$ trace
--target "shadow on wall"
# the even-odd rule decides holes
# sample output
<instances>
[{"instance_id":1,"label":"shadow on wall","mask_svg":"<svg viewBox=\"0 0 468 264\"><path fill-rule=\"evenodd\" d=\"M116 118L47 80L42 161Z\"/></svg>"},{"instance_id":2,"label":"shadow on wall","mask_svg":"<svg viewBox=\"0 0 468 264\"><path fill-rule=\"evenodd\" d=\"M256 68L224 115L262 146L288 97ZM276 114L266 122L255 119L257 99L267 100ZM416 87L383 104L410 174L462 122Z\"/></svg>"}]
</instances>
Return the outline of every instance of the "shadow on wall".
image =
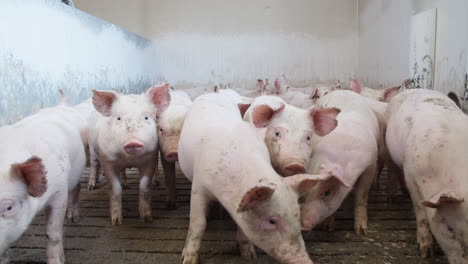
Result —
<instances>
[{"instance_id":1,"label":"shadow on wall","mask_svg":"<svg viewBox=\"0 0 468 264\"><path fill-rule=\"evenodd\" d=\"M57 104L59 96L58 89L64 89L70 104L76 104L91 96L91 89L113 90L137 93L142 91L154 84L154 50L152 42L64 4L59 1L45 0L22 0L20 1L0 1L0 62L0 125L11 124L43 108Z\"/></svg>"}]
</instances>

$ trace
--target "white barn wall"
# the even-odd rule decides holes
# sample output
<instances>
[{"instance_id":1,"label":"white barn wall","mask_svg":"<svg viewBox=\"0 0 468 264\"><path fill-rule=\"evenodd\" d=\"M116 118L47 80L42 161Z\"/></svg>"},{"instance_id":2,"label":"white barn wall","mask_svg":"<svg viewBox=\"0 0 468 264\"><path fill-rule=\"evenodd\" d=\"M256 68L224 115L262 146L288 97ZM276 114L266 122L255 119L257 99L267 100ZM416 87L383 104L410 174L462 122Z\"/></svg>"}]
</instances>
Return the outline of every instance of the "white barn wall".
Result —
<instances>
[{"instance_id":1,"label":"white barn wall","mask_svg":"<svg viewBox=\"0 0 468 264\"><path fill-rule=\"evenodd\" d=\"M156 51L155 61L158 80L166 80L180 86L225 82L247 87L255 86L255 79L267 77L273 79L284 73L294 84L299 85L311 82L340 79L344 80L355 74L357 62L357 0L348 1L338 0L267 0L251 1L247 0L231 1L205 0L192 1L178 0L136 0L130 1L118 0L116 4L110 0L75 0L75 5L85 11L154 40ZM141 22L142 16L146 22Z\"/></svg>"},{"instance_id":2,"label":"white barn wall","mask_svg":"<svg viewBox=\"0 0 468 264\"><path fill-rule=\"evenodd\" d=\"M359 0L358 59L358 72L357 77L370 87L389 86L397 85L404 79L409 77L408 67L409 45L409 25L411 15L433 8L437 8L437 28L435 88L446 94L450 91L455 91L458 95L462 95L467 54L468 38L468 1L464 0L394 0L390 1L384 0Z\"/></svg>"},{"instance_id":3,"label":"white barn wall","mask_svg":"<svg viewBox=\"0 0 468 264\"><path fill-rule=\"evenodd\" d=\"M272 0L251 1L247 0L231 1L204 0L194 1L169 0L148 1L147 10L153 11L155 15L147 16L149 28L149 35L155 42L157 79L170 81L176 84L200 84L224 82L234 83L238 86L253 87L257 78L267 77L273 79L284 73L296 85L312 82L340 79L342 80L355 73L357 48L357 1L325 0L296 0L292 1Z\"/></svg>"}]
</instances>

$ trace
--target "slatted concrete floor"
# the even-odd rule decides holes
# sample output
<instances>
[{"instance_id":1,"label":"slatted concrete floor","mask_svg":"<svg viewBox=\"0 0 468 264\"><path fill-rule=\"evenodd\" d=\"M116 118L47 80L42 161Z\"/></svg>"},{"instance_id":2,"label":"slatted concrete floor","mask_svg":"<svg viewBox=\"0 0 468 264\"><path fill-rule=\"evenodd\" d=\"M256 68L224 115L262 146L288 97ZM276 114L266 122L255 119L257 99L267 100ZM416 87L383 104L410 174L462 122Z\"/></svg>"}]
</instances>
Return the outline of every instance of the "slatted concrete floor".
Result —
<instances>
[{"instance_id":1,"label":"slatted concrete floor","mask_svg":"<svg viewBox=\"0 0 468 264\"><path fill-rule=\"evenodd\" d=\"M179 263L187 232L189 220L190 182L186 180L178 168L177 184L178 194L178 210L165 209L166 192L161 171L160 186L153 188L153 223L141 223L138 218L137 200L138 196L138 178L134 170L128 173L130 189L124 191L124 224L120 226L112 226L109 219L108 198L105 179L101 179L97 190L91 191L86 190L87 170L82 179L81 204L81 221L77 224L65 224L65 245L66 263L153 263ZM388 203L384 188L386 176L385 171L381 181L381 188L374 188L370 194L369 205L369 233L367 238L357 237L353 231L352 215L350 210L340 210L337 215L337 231L331 232L316 230L304 235L308 251L315 263L348 263L383 264L396 263L400 264L419 263L448 263L440 250L437 250L437 257L423 261L418 255L415 236L416 228L409 198L402 195L398 196L395 203ZM239 255L235 239L236 225L230 220L210 220L201 249L201 263L209 264L214 263L247 263ZM38 216L25 234L13 246L10 251L12 263L44 263L46 259L45 254L44 216ZM272 258L260 253L256 263L276 263Z\"/></svg>"}]
</instances>

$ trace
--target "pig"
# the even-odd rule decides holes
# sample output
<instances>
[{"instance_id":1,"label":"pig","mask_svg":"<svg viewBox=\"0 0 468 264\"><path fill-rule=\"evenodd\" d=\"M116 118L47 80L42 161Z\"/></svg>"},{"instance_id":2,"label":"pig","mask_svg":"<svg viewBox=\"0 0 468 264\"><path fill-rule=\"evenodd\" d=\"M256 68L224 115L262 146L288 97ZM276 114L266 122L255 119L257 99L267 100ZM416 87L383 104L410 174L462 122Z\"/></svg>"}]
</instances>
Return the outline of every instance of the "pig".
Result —
<instances>
[{"instance_id":1,"label":"pig","mask_svg":"<svg viewBox=\"0 0 468 264\"><path fill-rule=\"evenodd\" d=\"M390 158L385 143L385 139L386 123L384 115L387 107L388 103L375 100L374 98L363 97L370 107L374 113L378 121L380 131L379 136L378 146L379 150L377 168L377 172L375 180L375 185L379 186L379 181L381 172L386 164L388 171L388 181L386 186L387 196L390 203L395 200L398 191L398 187L401 186L401 191L405 194L407 194L406 186L404 181L404 177L401 170L394 163ZM398 93L393 93L392 97L397 94ZM389 96L388 99L392 99Z\"/></svg>"},{"instance_id":2,"label":"pig","mask_svg":"<svg viewBox=\"0 0 468 264\"><path fill-rule=\"evenodd\" d=\"M363 97L351 91L342 90L332 92L316 101L318 106L339 108L341 112L337 117L338 126L328 134L321 137L313 136L313 153L306 167L306 173L312 173L319 172L323 169L333 169L341 172L342 177L334 177L326 181L319 182L302 198L301 209L301 225L304 230L309 230L329 217L337 210L346 197L354 187L354 229L356 234L366 236L368 231L367 214L367 206L368 194L376 174L376 170L378 154L378 142L380 133L377 119Z\"/></svg>"},{"instance_id":3,"label":"pig","mask_svg":"<svg viewBox=\"0 0 468 264\"><path fill-rule=\"evenodd\" d=\"M256 88L254 91L250 90L240 90L240 94L241 94L246 97L253 98L258 97L258 96L267 94L268 92L268 79L265 80L267 80L265 83L262 79L258 79L257 81Z\"/></svg>"},{"instance_id":4,"label":"pig","mask_svg":"<svg viewBox=\"0 0 468 264\"><path fill-rule=\"evenodd\" d=\"M0 128L0 135L2 150L0 154L0 263L7 263L5 250L24 233L33 219L40 211L44 210L46 215L47 253L47 263L65 263L63 247L63 224L65 216L70 222L77 222L79 218L79 194L80 188L79 179L83 172L86 160L83 146L80 135L79 124L85 122L79 112L63 104L54 107L46 108L12 125Z\"/></svg>"},{"instance_id":5,"label":"pig","mask_svg":"<svg viewBox=\"0 0 468 264\"><path fill-rule=\"evenodd\" d=\"M98 113L91 118L89 142L90 148L90 159L91 165L90 172L95 178L102 163L104 174L108 179L110 190L110 218L113 225L122 224L122 189L119 176L120 172L126 168L133 167L138 168L140 177L139 212L140 219L146 222L152 221L151 208L151 199L150 186L152 177L155 172L158 140L157 135L157 121L170 103L169 83L149 88L143 95L121 95L111 91L99 91L93 90L93 104Z\"/></svg>"},{"instance_id":6,"label":"pig","mask_svg":"<svg viewBox=\"0 0 468 264\"><path fill-rule=\"evenodd\" d=\"M342 88L339 80L336 85L321 84L315 85L311 85L304 87L297 88L289 85L289 83L284 74L280 78L275 79L275 91L271 94L278 95L285 94L289 92L297 92L302 93L308 95L312 99L318 99L317 97L323 96L329 92L335 90Z\"/></svg>"},{"instance_id":7,"label":"pig","mask_svg":"<svg viewBox=\"0 0 468 264\"><path fill-rule=\"evenodd\" d=\"M325 136L332 131L337 125L336 117L341 110L334 108L312 107L306 110L295 107L288 104L280 98L275 96L260 96L255 99L245 114L244 120L252 124L259 129L266 129L266 133L265 142L268 148L273 166L280 175L287 176L298 174L305 173L305 166L310 158L313 149L312 144L313 135Z\"/></svg>"},{"instance_id":8,"label":"pig","mask_svg":"<svg viewBox=\"0 0 468 264\"><path fill-rule=\"evenodd\" d=\"M358 80L351 78L349 78L350 84L350 90L351 90L366 97L374 99L378 101L387 102L387 104L390 100L392 98L401 91L406 89L408 87L410 80L407 80L403 81L402 85L379 90L366 87L363 86Z\"/></svg>"},{"instance_id":9,"label":"pig","mask_svg":"<svg viewBox=\"0 0 468 264\"><path fill-rule=\"evenodd\" d=\"M181 132L185 118L191 106L192 102L188 94L182 91L171 91L170 94L171 100L169 106L161 115L158 121L158 130L159 148L166 181L166 186L168 189L168 196L166 204L166 207L172 209L176 207L176 184L175 180L176 176L175 171L175 163L178 159L178 155L177 151ZM153 177L153 183L156 178L157 177ZM221 92L225 91L224 89L219 91Z\"/></svg>"},{"instance_id":10,"label":"pig","mask_svg":"<svg viewBox=\"0 0 468 264\"><path fill-rule=\"evenodd\" d=\"M386 109L385 116L387 127L385 138L391 158L399 168L403 169L405 181L412 200L417 222L417 239L422 257L429 257L433 252L433 235L452 264L468 263L468 205L466 201L468 197L468 179L467 175L468 167L468 141L466 134L468 127L468 117L459 109L455 103L446 96L437 91L420 89L403 91L393 98Z\"/></svg>"},{"instance_id":11,"label":"pig","mask_svg":"<svg viewBox=\"0 0 468 264\"><path fill-rule=\"evenodd\" d=\"M192 183L190 207L190 224L185 246L182 253L182 264L198 264L199 249L206 226L206 215L210 201L219 201L238 225L238 238L241 255L250 260L256 256L253 244L283 263L312 263L306 251L300 229L298 197L317 182L331 177L333 170L320 175L297 175L286 178L282 178L273 170L263 138L264 133L255 129L252 125L244 121L236 103L224 94L206 94L194 101L191 109L186 118L181 134L178 152L181 170Z\"/></svg>"}]
</instances>

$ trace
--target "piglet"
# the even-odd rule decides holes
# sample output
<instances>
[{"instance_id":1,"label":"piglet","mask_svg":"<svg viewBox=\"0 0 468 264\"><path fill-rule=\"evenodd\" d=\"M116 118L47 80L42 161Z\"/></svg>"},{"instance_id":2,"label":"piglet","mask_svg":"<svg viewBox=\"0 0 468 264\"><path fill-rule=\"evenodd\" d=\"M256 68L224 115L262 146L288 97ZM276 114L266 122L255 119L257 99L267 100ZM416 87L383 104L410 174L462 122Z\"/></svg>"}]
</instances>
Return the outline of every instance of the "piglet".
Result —
<instances>
[{"instance_id":1,"label":"piglet","mask_svg":"<svg viewBox=\"0 0 468 264\"><path fill-rule=\"evenodd\" d=\"M190 208L190 224L185 246L182 255L182 264L193 264L198 263L199 250L206 227L206 215L210 202L219 201L238 225L238 238L241 254L245 258L250 259L256 256L253 244L283 263L307 264L312 263L306 251L300 229L298 197L319 181L329 178L331 174L315 175L307 175L303 174L285 178L280 177L272 168L267 149L265 145L263 131L258 131L249 123L242 121L242 116L238 106L230 97L220 93L204 95L195 100L190 111L187 115L181 134L179 146L179 160L181 169L187 178L192 181Z\"/></svg>"},{"instance_id":2,"label":"piglet","mask_svg":"<svg viewBox=\"0 0 468 264\"><path fill-rule=\"evenodd\" d=\"M323 170L334 169L343 173L337 173L338 177L334 177L326 181L321 182L314 186L306 195L301 206L301 222L303 230L309 230L333 214L339 207L354 186L354 227L356 234L367 235L367 206L368 194L376 174L378 152L379 128L377 120L371 109L361 96L351 91L342 90L333 92L317 101L318 106L339 108L341 112L337 117L337 127L327 135L320 137L314 135L313 152L305 170L309 173L317 173Z\"/></svg>"},{"instance_id":3,"label":"piglet","mask_svg":"<svg viewBox=\"0 0 468 264\"><path fill-rule=\"evenodd\" d=\"M168 196L166 204L167 208L176 208L176 184L175 180L176 176L175 169L175 163L178 159L178 151L177 153L180 135L186 115L190 109L192 102L188 94L182 91L170 91L171 100L169 106L161 115L159 119L158 126L159 150L160 148L161 160L164 171L166 187L168 188ZM153 177L153 183L156 183L154 181L157 177ZM219 91L224 92L224 89Z\"/></svg>"},{"instance_id":4,"label":"piglet","mask_svg":"<svg viewBox=\"0 0 468 264\"><path fill-rule=\"evenodd\" d=\"M2 148L0 155L0 263L6 263L6 259L1 260L7 247L20 237L28 227L35 215L44 209L46 214L47 252L47 263L65 263L63 247L63 224L66 214L70 222L77 222L79 218L79 195L80 187L79 180L84 170L86 159L83 145L81 140L79 124L85 122L79 112L62 104L55 107L47 108L12 125L0 128L0 144ZM69 201L67 214L67 201Z\"/></svg>"},{"instance_id":5,"label":"piglet","mask_svg":"<svg viewBox=\"0 0 468 264\"><path fill-rule=\"evenodd\" d=\"M102 163L104 174L108 179L110 190L110 207L111 223L114 225L122 223L122 187L120 183L120 172L126 168L133 167L139 169L140 181L139 212L140 218L144 221L152 221L151 210L151 199L150 188L152 176L155 172L158 140L157 135L157 121L168 106L170 102L169 83L150 88L142 95L123 95L110 91L99 91L93 90L93 104L98 112L91 118L89 135L90 155L90 161L91 165L90 174L96 176Z\"/></svg>"},{"instance_id":6,"label":"piglet","mask_svg":"<svg viewBox=\"0 0 468 264\"><path fill-rule=\"evenodd\" d=\"M451 99L437 91L418 89L404 91L393 98L386 109L385 116L387 123L386 142L391 158L404 172L406 184L412 200L417 222L417 239L422 257L427 257L433 253L433 235L446 255L450 263L455 264L468 263L468 179L467 175L468 167L468 140L466 136L468 129L468 118Z\"/></svg>"}]
</instances>

